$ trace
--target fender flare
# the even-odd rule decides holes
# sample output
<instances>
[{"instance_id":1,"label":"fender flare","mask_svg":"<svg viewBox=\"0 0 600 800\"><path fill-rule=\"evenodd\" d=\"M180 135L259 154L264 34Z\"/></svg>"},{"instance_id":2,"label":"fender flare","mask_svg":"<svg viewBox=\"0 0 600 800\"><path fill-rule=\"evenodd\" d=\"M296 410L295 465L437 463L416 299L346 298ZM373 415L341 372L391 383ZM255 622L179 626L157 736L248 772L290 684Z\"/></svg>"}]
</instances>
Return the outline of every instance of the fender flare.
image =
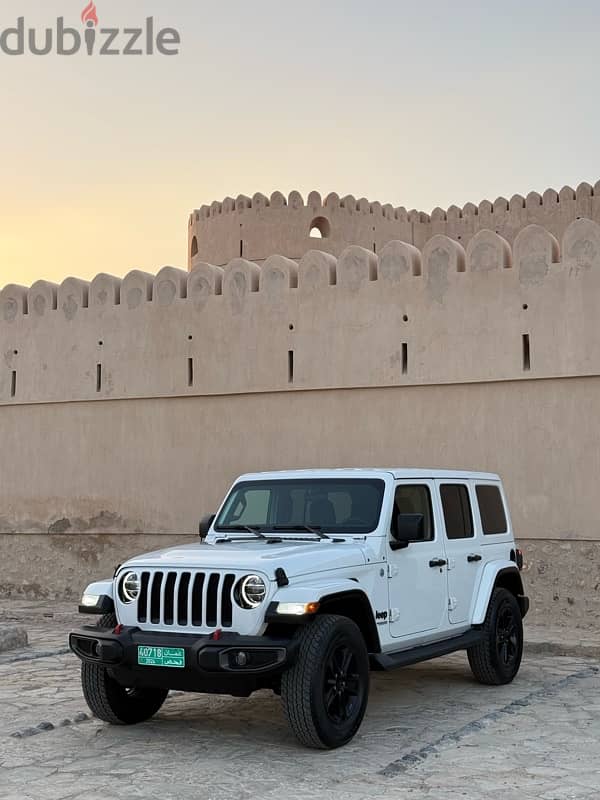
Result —
<instances>
[{"instance_id":1,"label":"fender flare","mask_svg":"<svg viewBox=\"0 0 600 800\"><path fill-rule=\"evenodd\" d=\"M333 595L339 595L351 592L362 592L368 600L368 596L361 584L354 580L347 578L343 579L296 583L279 588L271 599L274 603L284 602L305 603L320 602L324 599Z\"/></svg>"},{"instance_id":2,"label":"fender flare","mask_svg":"<svg viewBox=\"0 0 600 800\"><path fill-rule=\"evenodd\" d=\"M370 652L379 652L381 645L372 607L368 593L358 581L350 579L339 579L330 581L309 582L283 587L274 594L265 616L265 621L269 624L285 624L302 625L309 624L325 608L326 614L328 604L333 608L332 613L344 613L345 609L335 607L344 602L354 603L355 616L348 614L360 628ZM323 606L317 614L307 614L295 616L278 614L277 603L305 603L318 602ZM359 603L358 609L355 602Z\"/></svg>"},{"instance_id":3,"label":"fender flare","mask_svg":"<svg viewBox=\"0 0 600 800\"><path fill-rule=\"evenodd\" d=\"M481 625L485 620L486 615L491 596L499 576L508 574L515 575L518 582L519 590L517 597L522 597L524 592L521 576L517 566L514 561L506 560L495 560L485 565L479 585L473 610L472 621L472 625Z\"/></svg>"}]
</instances>

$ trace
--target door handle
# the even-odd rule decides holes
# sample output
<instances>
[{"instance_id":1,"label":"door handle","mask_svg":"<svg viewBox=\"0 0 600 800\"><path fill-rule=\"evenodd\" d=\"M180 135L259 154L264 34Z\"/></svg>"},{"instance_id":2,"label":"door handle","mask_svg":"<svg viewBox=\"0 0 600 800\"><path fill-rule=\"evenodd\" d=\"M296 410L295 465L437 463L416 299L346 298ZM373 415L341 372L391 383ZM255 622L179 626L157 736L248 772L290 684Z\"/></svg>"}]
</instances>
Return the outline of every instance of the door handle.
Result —
<instances>
[{"instance_id":1,"label":"door handle","mask_svg":"<svg viewBox=\"0 0 600 800\"><path fill-rule=\"evenodd\" d=\"M438 559L433 559L429 561L429 566L433 568L442 567L448 563L445 559L437 558Z\"/></svg>"},{"instance_id":2,"label":"door handle","mask_svg":"<svg viewBox=\"0 0 600 800\"><path fill-rule=\"evenodd\" d=\"M470 554L467 556L467 560L469 563L481 561L483 557L479 554Z\"/></svg>"}]
</instances>

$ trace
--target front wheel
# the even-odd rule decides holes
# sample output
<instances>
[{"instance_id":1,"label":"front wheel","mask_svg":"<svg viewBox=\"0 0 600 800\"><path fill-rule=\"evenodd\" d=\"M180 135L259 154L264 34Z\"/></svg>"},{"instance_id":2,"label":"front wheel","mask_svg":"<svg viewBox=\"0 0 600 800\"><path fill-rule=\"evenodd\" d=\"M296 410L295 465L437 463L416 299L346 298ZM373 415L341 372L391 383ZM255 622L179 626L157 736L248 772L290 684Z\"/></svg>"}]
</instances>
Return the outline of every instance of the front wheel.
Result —
<instances>
[{"instance_id":1,"label":"front wheel","mask_svg":"<svg viewBox=\"0 0 600 800\"><path fill-rule=\"evenodd\" d=\"M483 627L483 639L479 644L467 650L468 660L474 676L479 682L490 685L501 685L511 682L519 670L523 649L523 632L522 619L519 605L514 595L505 588L495 588L492 594Z\"/></svg>"},{"instance_id":2,"label":"front wheel","mask_svg":"<svg viewBox=\"0 0 600 800\"><path fill-rule=\"evenodd\" d=\"M369 665L367 649L360 630L353 621L345 617L334 615L323 615L299 630L299 656L294 666L282 675L281 694L285 714L294 733L300 742L309 747L324 749L336 748L349 742L359 729L367 706L369 686Z\"/></svg>"},{"instance_id":3,"label":"front wheel","mask_svg":"<svg viewBox=\"0 0 600 800\"><path fill-rule=\"evenodd\" d=\"M81 669L82 690L86 701L91 711L97 718L115 725L129 725L145 721L154 715L162 706L168 694L168 690L156 688L127 688L120 685L109 673L106 667L95 663L83 662ZM99 619L97 626L104 628L114 628L117 623L115 614L106 614Z\"/></svg>"}]
</instances>

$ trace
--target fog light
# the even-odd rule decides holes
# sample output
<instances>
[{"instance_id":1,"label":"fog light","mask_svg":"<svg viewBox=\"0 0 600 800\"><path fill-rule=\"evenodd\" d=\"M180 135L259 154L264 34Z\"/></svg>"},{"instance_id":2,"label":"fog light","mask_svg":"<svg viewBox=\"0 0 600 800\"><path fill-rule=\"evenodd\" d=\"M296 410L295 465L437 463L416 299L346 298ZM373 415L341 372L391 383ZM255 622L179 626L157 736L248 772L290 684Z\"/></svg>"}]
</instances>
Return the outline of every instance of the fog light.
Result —
<instances>
[{"instance_id":1,"label":"fog light","mask_svg":"<svg viewBox=\"0 0 600 800\"><path fill-rule=\"evenodd\" d=\"M240 667L245 667L248 663L249 659L247 653L241 651L236 654L235 659L236 665Z\"/></svg>"}]
</instances>

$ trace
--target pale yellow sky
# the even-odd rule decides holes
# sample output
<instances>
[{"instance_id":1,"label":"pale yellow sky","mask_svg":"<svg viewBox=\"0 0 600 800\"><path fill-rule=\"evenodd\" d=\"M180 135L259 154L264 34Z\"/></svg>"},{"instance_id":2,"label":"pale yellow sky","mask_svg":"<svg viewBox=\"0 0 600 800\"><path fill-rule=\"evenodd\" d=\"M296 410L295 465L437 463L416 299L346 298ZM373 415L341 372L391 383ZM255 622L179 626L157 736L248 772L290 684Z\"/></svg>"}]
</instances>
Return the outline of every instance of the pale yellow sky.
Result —
<instances>
[{"instance_id":1,"label":"pale yellow sky","mask_svg":"<svg viewBox=\"0 0 600 800\"><path fill-rule=\"evenodd\" d=\"M164 263L185 267L187 218L190 209L231 194L293 190L347 193L423 210L570 184L600 179L597 143L600 138L600 112L597 107L599 6L593 2L517 2L491 3L432 0L427 6L388 0L373 4L348 0L315 1L230 0L226 3L97 0L100 27L136 27L153 14L157 27L172 26L181 32L182 44L179 56L8 56L0 52L1 153L0 232L0 285L11 282L29 285L39 277L58 282L70 274L89 279L101 271L121 276L134 267L156 272ZM26 28L55 27L57 14L79 30L83 0L64 0L58 5L32 0L4 0L0 14L0 33L24 15Z\"/></svg>"}]
</instances>

